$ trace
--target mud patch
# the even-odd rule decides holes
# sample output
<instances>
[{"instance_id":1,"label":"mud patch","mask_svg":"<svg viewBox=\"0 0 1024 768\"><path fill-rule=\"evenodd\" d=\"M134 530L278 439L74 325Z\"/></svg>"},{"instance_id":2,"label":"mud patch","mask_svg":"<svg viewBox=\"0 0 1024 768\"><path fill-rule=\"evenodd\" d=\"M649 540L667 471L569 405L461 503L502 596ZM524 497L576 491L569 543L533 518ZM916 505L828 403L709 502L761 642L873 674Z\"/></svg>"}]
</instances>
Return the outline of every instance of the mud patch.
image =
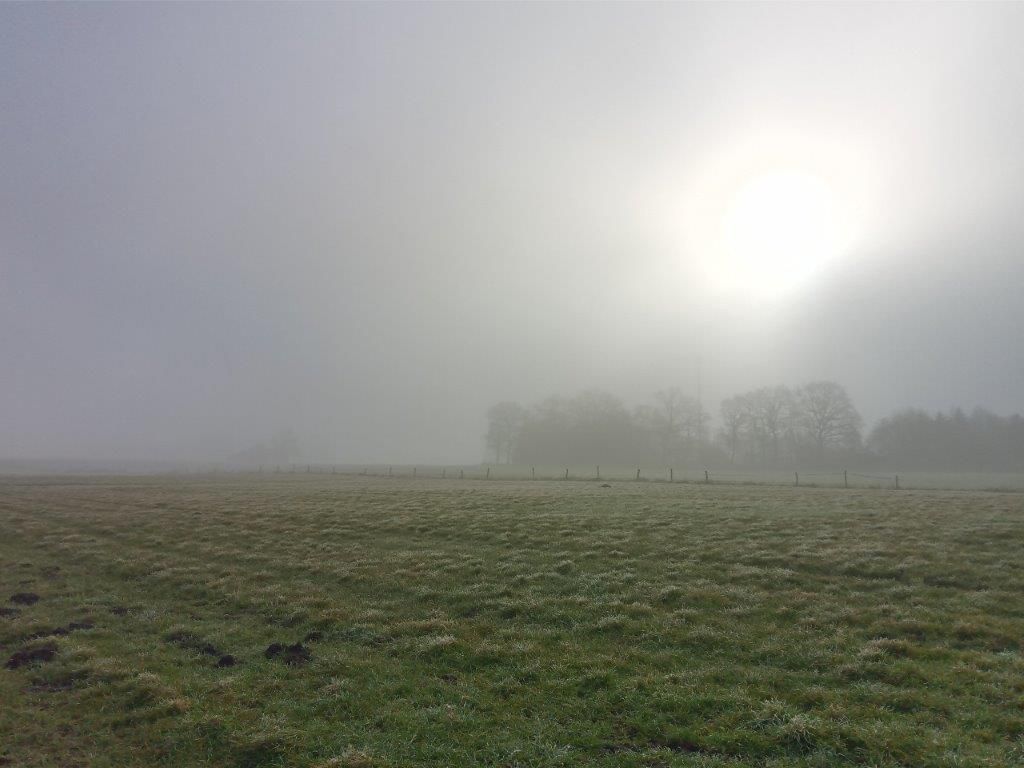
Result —
<instances>
[{"instance_id":1,"label":"mud patch","mask_svg":"<svg viewBox=\"0 0 1024 768\"><path fill-rule=\"evenodd\" d=\"M664 739L657 739L651 740L650 745L653 748L666 749L676 753L691 753L712 754L713 751L689 739L683 738L668 738Z\"/></svg>"},{"instance_id":2,"label":"mud patch","mask_svg":"<svg viewBox=\"0 0 1024 768\"><path fill-rule=\"evenodd\" d=\"M290 666L299 666L308 663L312 658L310 651L300 643L286 646L280 643L273 643L265 649L264 656L268 659L279 659Z\"/></svg>"},{"instance_id":3,"label":"mud patch","mask_svg":"<svg viewBox=\"0 0 1024 768\"><path fill-rule=\"evenodd\" d=\"M32 605L39 601L40 597L36 594L31 592L20 592L10 596L10 602L20 605Z\"/></svg>"},{"instance_id":4,"label":"mud patch","mask_svg":"<svg viewBox=\"0 0 1024 768\"><path fill-rule=\"evenodd\" d=\"M7 607L0 607L0 617L14 617L19 615L20 611L16 609Z\"/></svg>"},{"instance_id":5,"label":"mud patch","mask_svg":"<svg viewBox=\"0 0 1024 768\"><path fill-rule=\"evenodd\" d=\"M43 630L29 635L24 639L36 639L53 636L65 636L74 631L93 629L94 625L91 621L85 620L86 621L71 622L66 626L61 626L48 630Z\"/></svg>"},{"instance_id":6,"label":"mud patch","mask_svg":"<svg viewBox=\"0 0 1024 768\"><path fill-rule=\"evenodd\" d=\"M237 662L234 656L230 654L223 654L218 660L216 666L219 668L226 668L235 666Z\"/></svg>"},{"instance_id":7,"label":"mud patch","mask_svg":"<svg viewBox=\"0 0 1024 768\"><path fill-rule=\"evenodd\" d=\"M168 642L184 649L201 653L205 655L215 656L219 657L225 655L216 646L190 633L182 631L177 631L169 634L165 639Z\"/></svg>"},{"instance_id":8,"label":"mud patch","mask_svg":"<svg viewBox=\"0 0 1024 768\"><path fill-rule=\"evenodd\" d=\"M36 676L27 690L36 693L57 693L69 691L84 683L88 678L88 672L84 670L73 670L52 675L48 674Z\"/></svg>"},{"instance_id":9,"label":"mud patch","mask_svg":"<svg viewBox=\"0 0 1024 768\"><path fill-rule=\"evenodd\" d=\"M13 670L29 664L50 662L55 657L57 648L55 643L49 643L33 648L24 648L14 653L8 660L4 666L8 669Z\"/></svg>"}]
</instances>

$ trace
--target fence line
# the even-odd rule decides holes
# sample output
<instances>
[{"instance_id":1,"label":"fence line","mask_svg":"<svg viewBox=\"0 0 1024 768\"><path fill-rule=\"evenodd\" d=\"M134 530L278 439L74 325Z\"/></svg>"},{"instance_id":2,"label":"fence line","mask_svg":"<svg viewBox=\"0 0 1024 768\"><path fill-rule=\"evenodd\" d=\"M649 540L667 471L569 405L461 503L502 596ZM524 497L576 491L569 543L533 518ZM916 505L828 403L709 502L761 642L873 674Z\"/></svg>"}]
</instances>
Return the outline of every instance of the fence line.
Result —
<instances>
[{"instance_id":1,"label":"fence line","mask_svg":"<svg viewBox=\"0 0 1024 768\"><path fill-rule=\"evenodd\" d=\"M624 467L591 466L589 470L581 467L564 466L560 467L522 467L507 465L382 465L294 464L287 465L260 465L256 467L226 467L219 465L210 469L213 473L230 472L256 473L260 475L293 474L322 474L423 479L454 479L457 468L459 480L491 480L652 482L656 483L830 487L850 488L850 478L877 481L872 484L855 484L860 488L900 488L900 476L861 473L843 470L801 472L796 470L787 478L783 471L750 471L665 468L645 471L642 466Z\"/></svg>"},{"instance_id":2,"label":"fence line","mask_svg":"<svg viewBox=\"0 0 1024 768\"><path fill-rule=\"evenodd\" d=\"M710 484L791 487L798 482L801 487L987 491L1009 493L1024 493L1024 466L1020 472L965 472L912 470L904 474L814 469L810 471L756 470L724 469L718 470L665 466L622 465L610 466L601 464L600 483L625 483ZM597 465L553 465L543 466L486 464L409 464L405 465L306 462L270 462L246 464L227 462L177 463L169 467L154 467L133 472L117 468L45 472L49 474L108 476L112 475L151 476L229 476L242 474L265 478L290 475L294 478L322 474L404 478L458 480L574 481L580 482L597 481Z\"/></svg>"}]
</instances>

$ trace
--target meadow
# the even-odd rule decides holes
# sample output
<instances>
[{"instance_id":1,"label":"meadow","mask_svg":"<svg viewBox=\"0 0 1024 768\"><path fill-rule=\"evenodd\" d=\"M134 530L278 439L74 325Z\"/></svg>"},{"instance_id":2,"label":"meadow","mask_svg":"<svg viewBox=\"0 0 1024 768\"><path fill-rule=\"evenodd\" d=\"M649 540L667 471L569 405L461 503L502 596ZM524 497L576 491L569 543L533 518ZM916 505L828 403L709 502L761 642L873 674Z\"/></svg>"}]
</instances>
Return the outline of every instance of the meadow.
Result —
<instances>
[{"instance_id":1,"label":"meadow","mask_svg":"<svg viewBox=\"0 0 1024 768\"><path fill-rule=\"evenodd\" d=\"M1024 495L1017 493L577 481L464 480L295 473L190 477L25 477L0 479L0 720L0 765L23 766L916 766L1007 766L1024 764Z\"/></svg>"}]
</instances>

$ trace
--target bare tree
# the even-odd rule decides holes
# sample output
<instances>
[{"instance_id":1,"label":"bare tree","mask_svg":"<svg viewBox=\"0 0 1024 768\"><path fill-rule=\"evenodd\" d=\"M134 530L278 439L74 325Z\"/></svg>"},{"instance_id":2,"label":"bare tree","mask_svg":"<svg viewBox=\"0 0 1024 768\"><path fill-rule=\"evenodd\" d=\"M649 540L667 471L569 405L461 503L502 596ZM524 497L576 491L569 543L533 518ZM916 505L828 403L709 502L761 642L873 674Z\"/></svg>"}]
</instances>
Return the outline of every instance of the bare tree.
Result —
<instances>
[{"instance_id":1,"label":"bare tree","mask_svg":"<svg viewBox=\"0 0 1024 768\"><path fill-rule=\"evenodd\" d=\"M656 406L653 413L653 426L659 439L663 462L670 463L676 451L684 442L694 446L700 441L704 416L700 403L694 398L686 394L678 387L672 387L655 393Z\"/></svg>"},{"instance_id":2,"label":"bare tree","mask_svg":"<svg viewBox=\"0 0 1024 768\"><path fill-rule=\"evenodd\" d=\"M778 463L782 438L792 429L795 400L792 392L787 386L779 386L764 387L749 393L750 410L752 417L750 425L761 448L762 461L768 460L773 464Z\"/></svg>"},{"instance_id":3,"label":"bare tree","mask_svg":"<svg viewBox=\"0 0 1024 768\"><path fill-rule=\"evenodd\" d=\"M683 411L684 407L683 402L684 396L678 388L673 387L657 392L654 397L656 404L652 414L652 426L658 438L663 463L669 463L674 449L682 431Z\"/></svg>"},{"instance_id":4,"label":"bare tree","mask_svg":"<svg viewBox=\"0 0 1024 768\"><path fill-rule=\"evenodd\" d=\"M801 425L820 456L830 449L840 447L856 447L860 442L860 431L862 420L845 388L836 382L828 381L817 381L805 385L797 391L797 404Z\"/></svg>"},{"instance_id":5,"label":"bare tree","mask_svg":"<svg viewBox=\"0 0 1024 768\"><path fill-rule=\"evenodd\" d=\"M489 425L485 440L488 448L494 451L496 463L502 463L503 454L506 463L510 463L513 449L526 416L526 410L516 402L506 401L495 404L489 408L487 414Z\"/></svg>"},{"instance_id":6,"label":"bare tree","mask_svg":"<svg viewBox=\"0 0 1024 768\"><path fill-rule=\"evenodd\" d=\"M722 402L720 410L722 421L722 426L720 430L720 436L729 454L730 463L735 463L735 458L743 436L743 432L752 418L750 400L745 396L739 395L727 399Z\"/></svg>"}]
</instances>

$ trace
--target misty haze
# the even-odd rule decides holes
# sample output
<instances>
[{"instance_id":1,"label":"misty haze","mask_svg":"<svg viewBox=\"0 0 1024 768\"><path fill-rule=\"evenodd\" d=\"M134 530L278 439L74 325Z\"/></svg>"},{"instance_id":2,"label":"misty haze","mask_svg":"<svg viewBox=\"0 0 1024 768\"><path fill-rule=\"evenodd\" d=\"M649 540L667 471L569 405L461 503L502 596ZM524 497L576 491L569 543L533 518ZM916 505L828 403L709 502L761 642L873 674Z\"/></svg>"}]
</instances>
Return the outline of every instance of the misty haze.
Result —
<instances>
[{"instance_id":1,"label":"misty haze","mask_svg":"<svg viewBox=\"0 0 1024 768\"><path fill-rule=\"evenodd\" d=\"M433 766L1010 766L1024 763L1024 570L1018 564L1024 533L1024 3L44 3L0 3L0 658L0 765Z\"/></svg>"}]
</instances>

